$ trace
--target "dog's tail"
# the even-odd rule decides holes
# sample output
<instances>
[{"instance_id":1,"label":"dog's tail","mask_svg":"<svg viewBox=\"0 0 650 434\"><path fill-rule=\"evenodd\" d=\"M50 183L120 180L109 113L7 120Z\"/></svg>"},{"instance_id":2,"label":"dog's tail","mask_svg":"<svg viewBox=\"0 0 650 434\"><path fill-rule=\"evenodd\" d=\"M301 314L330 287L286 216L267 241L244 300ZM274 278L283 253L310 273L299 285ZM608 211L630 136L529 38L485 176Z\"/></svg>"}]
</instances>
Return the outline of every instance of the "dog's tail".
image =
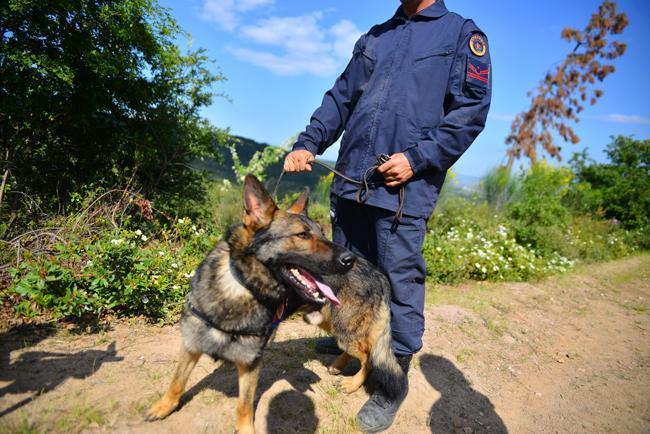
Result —
<instances>
[{"instance_id":1,"label":"dog's tail","mask_svg":"<svg viewBox=\"0 0 650 434\"><path fill-rule=\"evenodd\" d=\"M376 379L378 386L382 387L388 397L392 399L397 399L404 396L407 392L407 379L392 350L392 341L391 330L389 321L386 321L386 325L373 346L370 355L370 360L372 367L372 375Z\"/></svg>"}]
</instances>

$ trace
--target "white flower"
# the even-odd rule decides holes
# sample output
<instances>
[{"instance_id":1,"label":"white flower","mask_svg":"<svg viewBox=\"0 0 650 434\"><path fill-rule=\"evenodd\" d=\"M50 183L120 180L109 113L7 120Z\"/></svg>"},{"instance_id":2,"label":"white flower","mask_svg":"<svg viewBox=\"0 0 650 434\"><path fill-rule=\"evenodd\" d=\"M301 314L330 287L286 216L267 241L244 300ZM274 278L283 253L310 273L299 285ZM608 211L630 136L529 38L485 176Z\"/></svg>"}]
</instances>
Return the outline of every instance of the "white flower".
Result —
<instances>
[{"instance_id":1,"label":"white flower","mask_svg":"<svg viewBox=\"0 0 650 434\"><path fill-rule=\"evenodd\" d=\"M135 233L137 236L141 236L142 235L142 231L139 229L138 228L135 232Z\"/></svg>"},{"instance_id":2,"label":"white flower","mask_svg":"<svg viewBox=\"0 0 650 434\"><path fill-rule=\"evenodd\" d=\"M442 250L440 247L436 247L436 251L439 252L443 251Z\"/></svg>"},{"instance_id":3,"label":"white flower","mask_svg":"<svg viewBox=\"0 0 650 434\"><path fill-rule=\"evenodd\" d=\"M178 285L173 285L173 287L171 287L175 290L177 290L181 287Z\"/></svg>"},{"instance_id":4,"label":"white flower","mask_svg":"<svg viewBox=\"0 0 650 434\"><path fill-rule=\"evenodd\" d=\"M184 218L180 218L179 220L178 218L178 224L183 224L185 223L185 219Z\"/></svg>"},{"instance_id":5,"label":"white flower","mask_svg":"<svg viewBox=\"0 0 650 434\"><path fill-rule=\"evenodd\" d=\"M160 251L158 252L159 256L164 256L165 254L165 252L164 251Z\"/></svg>"},{"instance_id":6,"label":"white flower","mask_svg":"<svg viewBox=\"0 0 650 434\"><path fill-rule=\"evenodd\" d=\"M197 230L197 229L196 225L192 225L192 230L196 232Z\"/></svg>"},{"instance_id":7,"label":"white flower","mask_svg":"<svg viewBox=\"0 0 650 434\"><path fill-rule=\"evenodd\" d=\"M483 274L485 274L487 270L486 271L486 267L483 267L481 270Z\"/></svg>"},{"instance_id":8,"label":"white flower","mask_svg":"<svg viewBox=\"0 0 650 434\"><path fill-rule=\"evenodd\" d=\"M90 261L87 261L86 266L88 267L93 265L93 261L92 260L88 260Z\"/></svg>"},{"instance_id":9,"label":"white flower","mask_svg":"<svg viewBox=\"0 0 650 434\"><path fill-rule=\"evenodd\" d=\"M173 263L172 262L171 267L175 269L178 268L178 264L177 263Z\"/></svg>"},{"instance_id":10,"label":"white flower","mask_svg":"<svg viewBox=\"0 0 650 434\"><path fill-rule=\"evenodd\" d=\"M142 235L141 237L142 241L146 242L148 239L149 238L145 235Z\"/></svg>"},{"instance_id":11,"label":"white flower","mask_svg":"<svg viewBox=\"0 0 650 434\"><path fill-rule=\"evenodd\" d=\"M148 297L146 295L142 297L142 300L143 304L147 304L149 301Z\"/></svg>"},{"instance_id":12,"label":"white flower","mask_svg":"<svg viewBox=\"0 0 650 434\"><path fill-rule=\"evenodd\" d=\"M478 263L475 263L475 267L478 269L482 268L480 267L482 266Z\"/></svg>"},{"instance_id":13,"label":"white flower","mask_svg":"<svg viewBox=\"0 0 650 434\"><path fill-rule=\"evenodd\" d=\"M192 273L185 273L182 275L186 278L190 278L192 277Z\"/></svg>"},{"instance_id":14,"label":"white flower","mask_svg":"<svg viewBox=\"0 0 650 434\"><path fill-rule=\"evenodd\" d=\"M113 245L119 245L123 243L123 240L121 239L113 239L109 242Z\"/></svg>"}]
</instances>

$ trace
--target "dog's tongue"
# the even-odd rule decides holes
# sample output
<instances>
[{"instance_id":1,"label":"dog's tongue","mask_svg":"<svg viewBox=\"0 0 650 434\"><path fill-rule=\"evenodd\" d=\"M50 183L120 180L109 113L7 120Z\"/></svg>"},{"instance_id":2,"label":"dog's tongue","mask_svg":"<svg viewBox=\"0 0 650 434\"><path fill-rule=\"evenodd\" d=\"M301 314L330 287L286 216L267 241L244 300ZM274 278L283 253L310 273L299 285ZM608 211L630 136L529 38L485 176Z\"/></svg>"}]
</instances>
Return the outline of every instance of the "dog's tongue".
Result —
<instances>
[{"instance_id":1,"label":"dog's tongue","mask_svg":"<svg viewBox=\"0 0 650 434\"><path fill-rule=\"evenodd\" d=\"M314 280L320 292L336 306L340 308L341 304L340 300L336 297L331 288L327 285L315 279Z\"/></svg>"}]
</instances>

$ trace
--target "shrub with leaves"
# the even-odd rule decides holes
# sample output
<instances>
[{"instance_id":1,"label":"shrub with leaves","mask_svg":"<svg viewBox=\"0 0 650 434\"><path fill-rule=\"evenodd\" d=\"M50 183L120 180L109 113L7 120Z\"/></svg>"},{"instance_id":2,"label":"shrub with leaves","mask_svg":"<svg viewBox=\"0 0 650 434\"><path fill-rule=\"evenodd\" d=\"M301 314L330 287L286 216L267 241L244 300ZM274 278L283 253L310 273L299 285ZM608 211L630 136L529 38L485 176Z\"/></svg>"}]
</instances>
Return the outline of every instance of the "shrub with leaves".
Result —
<instances>
[{"instance_id":1,"label":"shrub with leaves","mask_svg":"<svg viewBox=\"0 0 650 434\"><path fill-rule=\"evenodd\" d=\"M209 235L189 219L179 219L171 228L149 234L140 229L109 232L97 238L84 238L65 244L57 244L49 255L25 256L20 265L11 271L14 282L8 291L8 298L13 298L16 314L30 316L52 313L56 318L80 318L97 316L107 313L130 316L141 315L162 321L172 321L182 306L182 302L189 289L189 282L195 268L216 241L216 235Z\"/></svg>"}]
</instances>

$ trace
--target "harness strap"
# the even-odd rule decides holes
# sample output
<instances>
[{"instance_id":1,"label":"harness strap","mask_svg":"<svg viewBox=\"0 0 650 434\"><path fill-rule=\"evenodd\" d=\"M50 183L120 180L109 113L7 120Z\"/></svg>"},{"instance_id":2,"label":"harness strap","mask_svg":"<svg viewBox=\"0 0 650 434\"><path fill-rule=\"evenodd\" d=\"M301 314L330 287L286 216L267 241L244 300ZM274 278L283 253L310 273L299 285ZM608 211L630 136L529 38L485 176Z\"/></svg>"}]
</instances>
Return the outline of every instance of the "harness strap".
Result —
<instances>
[{"instance_id":1,"label":"harness strap","mask_svg":"<svg viewBox=\"0 0 650 434\"><path fill-rule=\"evenodd\" d=\"M369 181L377 170L377 168L389 160L389 156L385 154L381 154L377 159L376 164L369 167L365 172L361 180L357 180L347 176L337 170L333 167L327 164L317 160L311 161L311 164L317 164L349 182L358 186L356 197L356 201L359 203L365 204L369 198L370 192L370 187L377 185L377 183L373 183ZM399 224L403 216L404 200L404 185L401 185L399 191L399 204L395 216L395 223ZM277 190L284 175L286 173L284 169L280 173L273 192L274 199L277 195Z\"/></svg>"},{"instance_id":2,"label":"harness strap","mask_svg":"<svg viewBox=\"0 0 650 434\"><path fill-rule=\"evenodd\" d=\"M241 330L227 330L217 325L213 322L200 310L196 307L188 300L186 304L191 313L203 322L209 327L230 335L232 341L236 341L238 336L247 336L268 338L269 331L277 327L277 326L281 320L274 326L272 322L264 332ZM286 301L285 299L284 305L286 305Z\"/></svg>"}]
</instances>

